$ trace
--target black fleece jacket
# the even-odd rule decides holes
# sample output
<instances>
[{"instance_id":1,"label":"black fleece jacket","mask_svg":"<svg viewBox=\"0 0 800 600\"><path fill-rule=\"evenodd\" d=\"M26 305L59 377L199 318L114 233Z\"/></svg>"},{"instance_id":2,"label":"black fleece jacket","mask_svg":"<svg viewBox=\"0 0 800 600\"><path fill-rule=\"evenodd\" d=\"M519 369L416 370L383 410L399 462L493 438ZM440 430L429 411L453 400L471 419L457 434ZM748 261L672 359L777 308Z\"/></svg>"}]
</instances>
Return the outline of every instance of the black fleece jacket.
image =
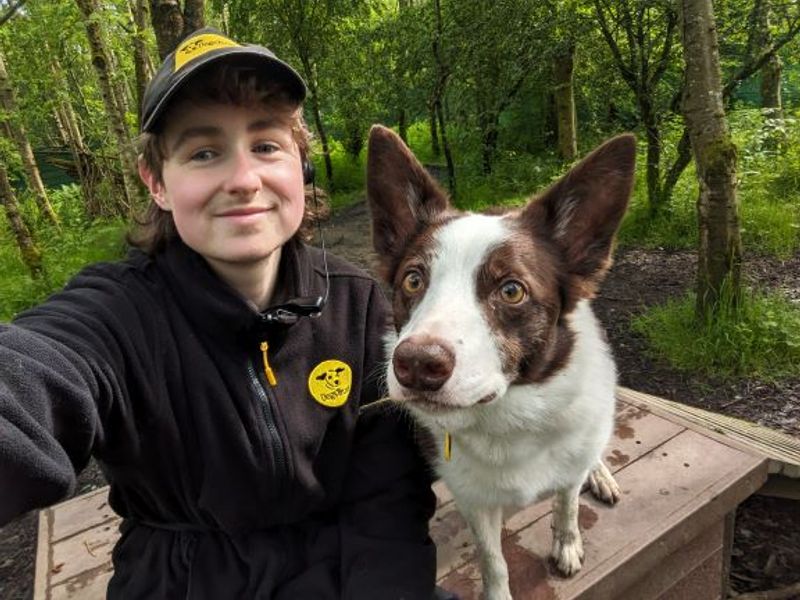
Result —
<instances>
[{"instance_id":1,"label":"black fleece jacket","mask_svg":"<svg viewBox=\"0 0 800 600\"><path fill-rule=\"evenodd\" d=\"M330 293L323 314L317 319L304 318L290 326L265 324L262 316L212 273L202 258L178 241L153 258L135 251L125 262L91 266L75 277L63 291L0 329L0 525L25 511L64 499L74 490L76 475L94 455L111 484L110 505L124 518L123 535L114 552L115 573L109 586L109 598L280 598L431 598L436 555L426 527L434 508L428 472L416 451L410 422L384 404L364 408L380 396L381 336L386 324L387 305L378 286L368 275L329 255ZM292 240L283 249L275 301L324 293L325 279L320 252Z\"/></svg>"}]
</instances>

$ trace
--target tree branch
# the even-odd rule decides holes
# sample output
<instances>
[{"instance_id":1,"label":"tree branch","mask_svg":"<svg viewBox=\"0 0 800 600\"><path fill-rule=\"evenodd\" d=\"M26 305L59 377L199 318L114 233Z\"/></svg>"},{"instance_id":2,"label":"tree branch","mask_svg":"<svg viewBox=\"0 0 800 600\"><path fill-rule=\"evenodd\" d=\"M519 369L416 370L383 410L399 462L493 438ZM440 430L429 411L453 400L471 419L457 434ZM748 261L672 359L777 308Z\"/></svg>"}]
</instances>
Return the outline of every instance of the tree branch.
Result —
<instances>
[{"instance_id":1,"label":"tree branch","mask_svg":"<svg viewBox=\"0 0 800 600\"><path fill-rule=\"evenodd\" d=\"M12 4L0 18L0 26L4 25L9 19L11 19L18 10L20 8L25 4L26 0L18 0Z\"/></svg>"},{"instance_id":2,"label":"tree branch","mask_svg":"<svg viewBox=\"0 0 800 600\"><path fill-rule=\"evenodd\" d=\"M649 87L652 89L664 74L668 66L673 44L672 38L677 24L677 15L674 10L670 10L668 14L667 29L661 54L658 60L657 65L649 82Z\"/></svg>"},{"instance_id":3,"label":"tree branch","mask_svg":"<svg viewBox=\"0 0 800 600\"><path fill-rule=\"evenodd\" d=\"M625 62L621 54L621 51L609 29L603 9L600 4L600 0L595 0L594 3L601 32L609 47L622 76L634 93L638 93L638 85L635 73Z\"/></svg>"}]
</instances>

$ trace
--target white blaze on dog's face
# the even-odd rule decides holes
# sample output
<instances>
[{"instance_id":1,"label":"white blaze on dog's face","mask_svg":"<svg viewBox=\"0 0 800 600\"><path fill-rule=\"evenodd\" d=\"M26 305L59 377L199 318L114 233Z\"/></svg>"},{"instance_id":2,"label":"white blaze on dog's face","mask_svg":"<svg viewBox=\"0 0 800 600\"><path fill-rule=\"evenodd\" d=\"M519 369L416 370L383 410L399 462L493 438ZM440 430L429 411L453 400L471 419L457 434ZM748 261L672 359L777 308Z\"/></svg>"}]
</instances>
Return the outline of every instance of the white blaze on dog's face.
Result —
<instances>
[{"instance_id":1,"label":"white blaze on dog's face","mask_svg":"<svg viewBox=\"0 0 800 600\"><path fill-rule=\"evenodd\" d=\"M543 382L565 366L574 343L568 316L579 300L591 297L609 265L613 237L626 208L633 177L635 146L632 136L619 136L590 155L540 197L533 200L524 208L501 215L481 215L457 212L449 205L447 197L394 133L376 126L371 130L368 159L368 197L373 217L373 240L386 280L392 285L396 335L387 339L389 395L395 399L408 401L411 409L447 419L469 407L486 405L501 399L510 385Z\"/></svg>"}]
</instances>

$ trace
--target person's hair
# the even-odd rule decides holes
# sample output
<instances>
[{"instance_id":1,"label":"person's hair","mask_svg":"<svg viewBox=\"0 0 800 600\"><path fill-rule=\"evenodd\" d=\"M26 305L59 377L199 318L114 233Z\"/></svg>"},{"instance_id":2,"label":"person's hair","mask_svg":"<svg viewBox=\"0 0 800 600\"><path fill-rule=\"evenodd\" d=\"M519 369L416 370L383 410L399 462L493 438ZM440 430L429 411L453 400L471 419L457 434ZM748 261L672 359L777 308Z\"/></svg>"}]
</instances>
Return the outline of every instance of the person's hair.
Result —
<instances>
[{"instance_id":1,"label":"person's hair","mask_svg":"<svg viewBox=\"0 0 800 600\"><path fill-rule=\"evenodd\" d=\"M290 124L294 140L298 147L302 162L310 161L310 145L311 135L302 116L302 110L279 82L261 77L256 69L223 64L212 66L192 78L170 101L170 107L159 120L151 132L140 134L137 143L139 157L158 181L162 182L163 165L168 156L164 132L164 124L176 107L186 103L205 104L228 104L236 106L264 106L284 117ZM163 250L166 244L178 236L171 212L163 210L152 199L146 209L135 219L134 226L127 236L128 243L151 255ZM313 183L305 188L305 211L302 223L296 235L305 240L312 238L315 221L328 217L328 208L325 195L318 189L314 190Z\"/></svg>"}]
</instances>

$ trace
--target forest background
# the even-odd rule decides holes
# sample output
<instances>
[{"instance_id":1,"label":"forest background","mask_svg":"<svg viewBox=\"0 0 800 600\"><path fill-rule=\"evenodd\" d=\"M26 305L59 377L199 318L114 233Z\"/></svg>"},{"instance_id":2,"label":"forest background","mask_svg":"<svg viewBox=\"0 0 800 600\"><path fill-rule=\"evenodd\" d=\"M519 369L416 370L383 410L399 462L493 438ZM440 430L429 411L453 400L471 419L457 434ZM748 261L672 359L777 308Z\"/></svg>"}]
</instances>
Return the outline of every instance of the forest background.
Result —
<instances>
[{"instance_id":1,"label":"forest background","mask_svg":"<svg viewBox=\"0 0 800 600\"><path fill-rule=\"evenodd\" d=\"M0 320L6 320L57 290L85 263L124 255L123 233L148 201L135 173L138 108L145 84L160 61L190 31L211 24L239 39L267 45L301 72L310 87L305 115L315 134L316 183L328 190L334 211L363 198L365 137L372 122L392 125L449 190L457 206L468 209L521 204L530 193L548 185L577 158L617 131L637 132L639 151L635 196L620 233L620 244L647 248L696 249L699 261L693 293L637 317L633 326L650 340L651 349L677 366L724 377L758 376L769 379L800 375L800 319L797 306L780 294L745 287L740 276L742 251L779 258L794 256L800 243L800 4L797 0L355 0L5 0L0 3L0 193L5 215L0 231Z\"/></svg>"}]
</instances>

